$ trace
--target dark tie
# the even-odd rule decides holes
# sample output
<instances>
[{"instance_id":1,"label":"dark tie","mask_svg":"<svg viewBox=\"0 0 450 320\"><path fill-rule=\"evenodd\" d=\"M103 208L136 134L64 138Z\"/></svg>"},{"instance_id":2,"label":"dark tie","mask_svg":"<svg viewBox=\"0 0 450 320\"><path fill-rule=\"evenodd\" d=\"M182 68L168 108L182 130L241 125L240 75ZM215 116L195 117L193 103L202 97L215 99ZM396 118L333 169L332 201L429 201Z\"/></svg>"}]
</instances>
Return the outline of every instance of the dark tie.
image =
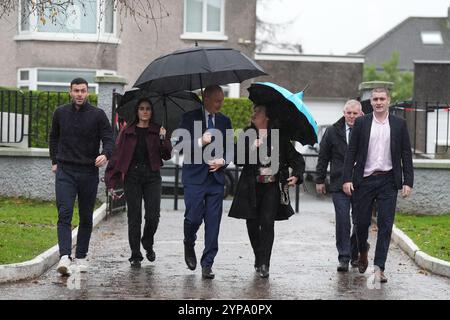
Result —
<instances>
[{"instance_id":1,"label":"dark tie","mask_svg":"<svg viewBox=\"0 0 450 320\"><path fill-rule=\"evenodd\" d=\"M352 131L352 127L349 127L348 131L349 129L348 142L349 144L351 136Z\"/></svg>"},{"instance_id":2,"label":"dark tie","mask_svg":"<svg viewBox=\"0 0 450 320\"><path fill-rule=\"evenodd\" d=\"M213 114L208 114L208 129L213 128L214 128L213 118Z\"/></svg>"},{"instance_id":3,"label":"dark tie","mask_svg":"<svg viewBox=\"0 0 450 320\"><path fill-rule=\"evenodd\" d=\"M215 116L212 114L208 114L208 129L210 129L214 128L213 117ZM215 149L213 149L210 156L215 157ZM211 140L211 142L213 142L215 138L214 135Z\"/></svg>"}]
</instances>

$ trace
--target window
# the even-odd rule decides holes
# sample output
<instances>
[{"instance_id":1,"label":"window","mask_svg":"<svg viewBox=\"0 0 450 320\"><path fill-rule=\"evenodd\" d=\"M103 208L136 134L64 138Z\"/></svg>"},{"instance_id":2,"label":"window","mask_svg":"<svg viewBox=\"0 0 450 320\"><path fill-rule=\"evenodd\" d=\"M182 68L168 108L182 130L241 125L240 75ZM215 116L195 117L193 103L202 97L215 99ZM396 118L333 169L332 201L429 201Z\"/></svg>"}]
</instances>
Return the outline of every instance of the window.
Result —
<instances>
[{"instance_id":1,"label":"window","mask_svg":"<svg viewBox=\"0 0 450 320\"><path fill-rule=\"evenodd\" d=\"M184 34L180 36L183 39L216 40L223 41L229 39L224 34L224 4L225 0L184 0Z\"/></svg>"},{"instance_id":2,"label":"window","mask_svg":"<svg viewBox=\"0 0 450 320\"><path fill-rule=\"evenodd\" d=\"M94 82L96 76L105 75L115 75L116 71L100 70L72 69L39 68L31 68L27 69L18 69L18 88L27 88L31 90L51 91L62 92L68 92L70 87L70 83L74 78L79 77L86 79L89 84L89 91L93 93L98 93L98 84Z\"/></svg>"},{"instance_id":3,"label":"window","mask_svg":"<svg viewBox=\"0 0 450 320\"><path fill-rule=\"evenodd\" d=\"M98 42L106 42L117 43L118 39L115 36L115 19L114 0L72 0L71 4L65 4L61 10L57 12L52 22L50 19L42 20L35 14L31 12L31 0L21 0L20 3L20 26L19 35L14 39L19 40L77 41ZM52 16L50 11L47 7L45 17ZM58 2L67 3L67 0L55 0L55 7Z\"/></svg>"},{"instance_id":4,"label":"window","mask_svg":"<svg viewBox=\"0 0 450 320\"><path fill-rule=\"evenodd\" d=\"M443 40L442 35L440 31L422 31L421 34L422 43L425 45L443 45Z\"/></svg>"},{"instance_id":5,"label":"window","mask_svg":"<svg viewBox=\"0 0 450 320\"><path fill-rule=\"evenodd\" d=\"M219 86L222 88L222 89L224 93L224 97L229 98L240 98L240 83L231 83L229 84ZM200 97L201 97L201 90L199 89L192 91L195 93Z\"/></svg>"}]
</instances>

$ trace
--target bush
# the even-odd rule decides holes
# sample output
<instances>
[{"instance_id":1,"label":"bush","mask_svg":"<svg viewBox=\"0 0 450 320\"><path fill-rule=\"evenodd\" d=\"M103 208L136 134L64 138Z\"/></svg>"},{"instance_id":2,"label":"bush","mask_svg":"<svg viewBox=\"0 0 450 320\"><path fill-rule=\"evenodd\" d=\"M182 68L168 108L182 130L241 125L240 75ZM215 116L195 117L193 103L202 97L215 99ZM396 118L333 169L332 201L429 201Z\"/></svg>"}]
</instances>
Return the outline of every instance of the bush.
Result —
<instances>
[{"instance_id":1,"label":"bush","mask_svg":"<svg viewBox=\"0 0 450 320\"><path fill-rule=\"evenodd\" d=\"M242 129L246 127L250 124L250 117L252 113L252 108L253 104L249 99L245 98L226 98L223 106L221 112L226 115L230 118L232 123L233 129Z\"/></svg>"}]
</instances>

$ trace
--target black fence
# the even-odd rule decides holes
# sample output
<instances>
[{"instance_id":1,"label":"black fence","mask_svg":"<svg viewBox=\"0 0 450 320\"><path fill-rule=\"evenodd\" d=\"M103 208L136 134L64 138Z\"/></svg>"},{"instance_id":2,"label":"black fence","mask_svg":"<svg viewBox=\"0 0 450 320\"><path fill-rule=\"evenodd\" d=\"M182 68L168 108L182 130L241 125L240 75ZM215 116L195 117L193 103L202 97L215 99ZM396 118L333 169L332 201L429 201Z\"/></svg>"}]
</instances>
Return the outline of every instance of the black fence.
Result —
<instances>
[{"instance_id":1,"label":"black fence","mask_svg":"<svg viewBox=\"0 0 450 320\"><path fill-rule=\"evenodd\" d=\"M450 103L435 102L433 103L429 102L419 103L416 101L403 101L391 105L390 112L405 119L407 122L413 151L415 155L431 156L437 158L450 157L449 143L450 131Z\"/></svg>"},{"instance_id":2,"label":"black fence","mask_svg":"<svg viewBox=\"0 0 450 320\"><path fill-rule=\"evenodd\" d=\"M181 166L177 165L164 165L161 169L163 192L163 198L168 198L173 199L173 210L179 210L179 201L182 200L183 192L183 186L181 182ZM237 184L242 170L242 167L228 167L225 172L226 182L224 194L226 199L234 196L237 188ZM304 154L305 161L307 164L304 176L304 182L313 181L316 171L315 171L318 155L316 154ZM294 206L295 212L299 213L300 193L300 187L302 186L297 185L294 190L294 197L290 202Z\"/></svg>"},{"instance_id":3,"label":"black fence","mask_svg":"<svg viewBox=\"0 0 450 320\"><path fill-rule=\"evenodd\" d=\"M29 147L40 147L44 148L48 147L48 141L53 113L57 106L70 102L70 97L68 93L58 92L36 91L4 90L0 90L0 143L5 144L13 144L22 143Z\"/></svg>"}]
</instances>

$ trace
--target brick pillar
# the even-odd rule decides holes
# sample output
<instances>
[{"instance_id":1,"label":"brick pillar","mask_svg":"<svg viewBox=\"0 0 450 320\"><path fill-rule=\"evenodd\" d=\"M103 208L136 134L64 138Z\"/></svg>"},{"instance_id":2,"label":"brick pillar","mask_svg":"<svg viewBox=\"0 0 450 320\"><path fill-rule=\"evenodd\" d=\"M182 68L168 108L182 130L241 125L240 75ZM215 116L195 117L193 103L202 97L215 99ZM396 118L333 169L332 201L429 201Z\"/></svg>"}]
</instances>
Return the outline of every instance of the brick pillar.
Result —
<instances>
[{"instance_id":1,"label":"brick pillar","mask_svg":"<svg viewBox=\"0 0 450 320\"><path fill-rule=\"evenodd\" d=\"M95 82L99 84L98 99L98 107L104 110L109 120L111 121L112 113L112 94L114 89L119 93L123 93L125 84L128 84L124 78L117 76L100 76L95 78Z\"/></svg>"},{"instance_id":2,"label":"brick pillar","mask_svg":"<svg viewBox=\"0 0 450 320\"><path fill-rule=\"evenodd\" d=\"M123 93L126 82L124 78L117 76L101 76L95 78L95 82L99 84L98 98L97 107L98 107L104 110L109 120L111 121L112 115L112 95L114 90L119 93ZM101 201L106 201L106 190L105 185L103 181L100 181L97 196ZM101 179L104 176L105 166L100 169L100 174Z\"/></svg>"},{"instance_id":3,"label":"brick pillar","mask_svg":"<svg viewBox=\"0 0 450 320\"><path fill-rule=\"evenodd\" d=\"M365 114L369 113L373 111L370 101L371 91L375 88L379 88L381 87L389 89L391 91L393 87L394 84L392 82L378 81L371 81L367 82L364 82L360 83L358 89L360 93L360 98L363 109L363 111Z\"/></svg>"}]
</instances>

